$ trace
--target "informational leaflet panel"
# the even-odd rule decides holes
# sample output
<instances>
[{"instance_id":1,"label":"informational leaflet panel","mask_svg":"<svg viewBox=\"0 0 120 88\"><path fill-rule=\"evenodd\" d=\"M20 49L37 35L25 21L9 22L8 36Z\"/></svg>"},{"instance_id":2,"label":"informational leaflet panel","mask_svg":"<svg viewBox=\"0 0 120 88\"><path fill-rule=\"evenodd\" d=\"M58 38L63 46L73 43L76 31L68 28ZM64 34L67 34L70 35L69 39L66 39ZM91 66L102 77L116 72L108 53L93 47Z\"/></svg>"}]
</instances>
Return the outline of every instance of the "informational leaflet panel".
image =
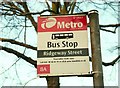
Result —
<instances>
[{"instance_id":1,"label":"informational leaflet panel","mask_svg":"<svg viewBox=\"0 0 120 88\"><path fill-rule=\"evenodd\" d=\"M88 49L88 38L87 27L87 23L86 16L84 15L63 15L61 16L44 16L38 17L38 37L37 56L37 74L42 77L43 76L60 76L79 75L86 74L90 72L89 58Z\"/></svg>"}]
</instances>

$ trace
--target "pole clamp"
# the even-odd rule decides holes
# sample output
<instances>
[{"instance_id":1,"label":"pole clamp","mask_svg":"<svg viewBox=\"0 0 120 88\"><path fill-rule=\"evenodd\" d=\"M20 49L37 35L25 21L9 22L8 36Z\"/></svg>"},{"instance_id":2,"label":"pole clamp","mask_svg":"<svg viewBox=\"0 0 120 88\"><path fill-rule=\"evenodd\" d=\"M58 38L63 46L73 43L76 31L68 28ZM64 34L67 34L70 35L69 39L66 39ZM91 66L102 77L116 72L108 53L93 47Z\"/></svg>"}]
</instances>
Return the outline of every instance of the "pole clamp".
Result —
<instances>
[{"instance_id":1,"label":"pole clamp","mask_svg":"<svg viewBox=\"0 0 120 88\"><path fill-rule=\"evenodd\" d=\"M91 10L88 12L88 16L89 15L92 13L98 13L98 11L96 10Z\"/></svg>"},{"instance_id":2,"label":"pole clamp","mask_svg":"<svg viewBox=\"0 0 120 88\"><path fill-rule=\"evenodd\" d=\"M103 73L100 71L91 71L92 74Z\"/></svg>"}]
</instances>

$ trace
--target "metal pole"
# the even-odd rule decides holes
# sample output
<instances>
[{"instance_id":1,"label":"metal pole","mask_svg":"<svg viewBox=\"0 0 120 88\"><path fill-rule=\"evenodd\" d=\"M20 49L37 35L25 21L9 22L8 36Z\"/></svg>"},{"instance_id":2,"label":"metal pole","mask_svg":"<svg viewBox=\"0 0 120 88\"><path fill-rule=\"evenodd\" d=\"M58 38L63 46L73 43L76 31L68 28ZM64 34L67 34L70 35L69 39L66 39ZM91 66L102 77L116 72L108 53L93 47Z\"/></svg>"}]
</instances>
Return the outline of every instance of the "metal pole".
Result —
<instances>
[{"instance_id":1,"label":"metal pole","mask_svg":"<svg viewBox=\"0 0 120 88\"><path fill-rule=\"evenodd\" d=\"M92 64L93 74L93 78L94 88L104 88L103 75L102 62L101 53L100 38L99 24L98 11L96 10L93 10L89 11L88 15L89 19L90 23L89 21L90 27L90 33L91 41L92 55Z\"/></svg>"}]
</instances>

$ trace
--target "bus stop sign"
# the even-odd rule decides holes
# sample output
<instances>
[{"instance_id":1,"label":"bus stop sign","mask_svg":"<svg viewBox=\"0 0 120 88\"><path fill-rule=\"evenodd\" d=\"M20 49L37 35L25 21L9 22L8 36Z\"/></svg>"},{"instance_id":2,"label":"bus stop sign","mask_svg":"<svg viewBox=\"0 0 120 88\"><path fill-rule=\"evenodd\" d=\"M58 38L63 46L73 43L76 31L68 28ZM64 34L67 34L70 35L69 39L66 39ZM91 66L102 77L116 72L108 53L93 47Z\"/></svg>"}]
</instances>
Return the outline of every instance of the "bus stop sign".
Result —
<instances>
[{"instance_id":1,"label":"bus stop sign","mask_svg":"<svg viewBox=\"0 0 120 88\"><path fill-rule=\"evenodd\" d=\"M37 72L38 76L42 77L47 76L64 76L75 75L79 75L86 74L90 72L89 60L88 47L88 39L87 24L86 15L63 15L61 16L42 16L38 17L38 36L37 55Z\"/></svg>"}]
</instances>

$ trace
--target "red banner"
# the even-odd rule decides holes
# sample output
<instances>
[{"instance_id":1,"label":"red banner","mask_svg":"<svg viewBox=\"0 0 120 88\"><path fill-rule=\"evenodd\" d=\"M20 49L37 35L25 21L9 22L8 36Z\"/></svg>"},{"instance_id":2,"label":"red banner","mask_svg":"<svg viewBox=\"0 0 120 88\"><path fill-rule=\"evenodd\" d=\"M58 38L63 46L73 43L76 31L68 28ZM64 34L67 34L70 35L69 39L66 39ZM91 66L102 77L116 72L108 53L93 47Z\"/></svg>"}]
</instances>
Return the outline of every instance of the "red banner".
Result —
<instances>
[{"instance_id":1,"label":"red banner","mask_svg":"<svg viewBox=\"0 0 120 88\"><path fill-rule=\"evenodd\" d=\"M87 23L86 16L74 15L64 15L62 16L47 16L43 17L42 15L42 17L38 17L38 32L50 32L65 31L72 31L83 30L87 30Z\"/></svg>"}]
</instances>

